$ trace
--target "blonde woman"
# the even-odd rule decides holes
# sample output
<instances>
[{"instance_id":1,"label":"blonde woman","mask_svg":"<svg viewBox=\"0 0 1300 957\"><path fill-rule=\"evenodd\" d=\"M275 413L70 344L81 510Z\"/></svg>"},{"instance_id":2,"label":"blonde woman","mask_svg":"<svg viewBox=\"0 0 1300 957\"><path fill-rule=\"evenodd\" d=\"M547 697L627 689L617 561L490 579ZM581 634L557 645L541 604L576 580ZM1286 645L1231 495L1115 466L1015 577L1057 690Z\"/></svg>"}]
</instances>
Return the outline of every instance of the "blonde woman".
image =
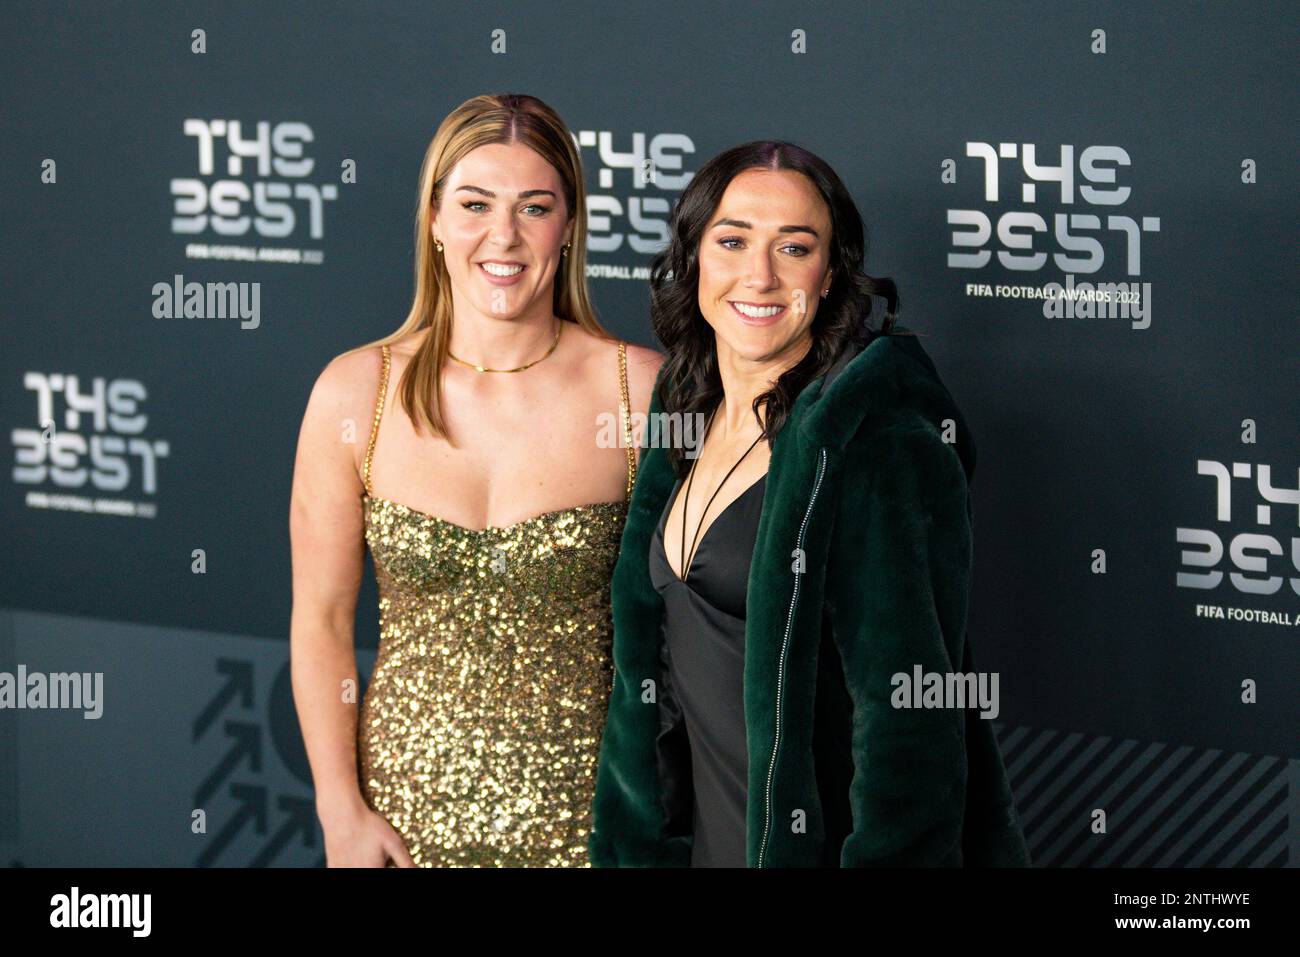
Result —
<instances>
[{"instance_id":1,"label":"blonde woman","mask_svg":"<svg viewBox=\"0 0 1300 957\"><path fill-rule=\"evenodd\" d=\"M644 413L662 356L608 337L594 314L585 286L585 195L579 157L571 136L554 110L532 96L498 95L471 98L444 119L427 150L420 177L414 305L394 334L338 356L320 373L304 414L294 474L290 522L293 560L292 671L295 700L315 783L328 866L585 866L597 756L612 678L609 586L638 460L629 436L633 412ZM380 644L374 671L358 709L353 624L366 544L370 549L379 590ZM609 416L621 424L621 442L599 440Z\"/></svg>"}]
</instances>

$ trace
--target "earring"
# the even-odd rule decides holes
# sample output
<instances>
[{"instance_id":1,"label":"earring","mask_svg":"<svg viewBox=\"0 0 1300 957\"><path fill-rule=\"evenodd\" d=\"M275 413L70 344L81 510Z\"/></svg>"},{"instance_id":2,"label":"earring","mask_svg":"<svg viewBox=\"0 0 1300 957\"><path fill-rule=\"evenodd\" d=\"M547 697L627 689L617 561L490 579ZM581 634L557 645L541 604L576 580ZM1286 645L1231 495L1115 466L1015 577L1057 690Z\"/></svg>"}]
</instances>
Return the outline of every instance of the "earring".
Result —
<instances>
[{"instance_id":1,"label":"earring","mask_svg":"<svg viewBox=\"0 0 1300 957\"><path fill-rule=\"evenodd\" d=\"M830 289L824 289L821 294L821 298L826 298L828 296L829 290Z\"/></svg>"},{"instance_id":2,"label":"earring","mask_svg":"<svg viewBox=\"0 0 1300 957\"><path fill-rule=\"evenodd\" d=\"M562 255L570 250L571 242L566 242L562 248Z\"/></svg>"},{"instance_id":3,"label":"earring","mask_svg":"<svg viewBox=\"0 0 1300 957\"><path fill-rule=\"evenodd\" d=\"M437 252L441 254L444 250L444 247L441 241L435 239L435 245Z\"/></svg>"}]
</instances>

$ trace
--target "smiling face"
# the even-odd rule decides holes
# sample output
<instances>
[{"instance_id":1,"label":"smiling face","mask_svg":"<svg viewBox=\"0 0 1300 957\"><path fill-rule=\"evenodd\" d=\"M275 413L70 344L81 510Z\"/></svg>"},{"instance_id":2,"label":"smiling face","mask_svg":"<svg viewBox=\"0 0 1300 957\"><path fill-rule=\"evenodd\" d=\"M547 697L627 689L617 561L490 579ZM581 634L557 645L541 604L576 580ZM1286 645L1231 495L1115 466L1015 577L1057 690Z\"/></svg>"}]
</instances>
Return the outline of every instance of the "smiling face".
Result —
<instances>
[{"instance_id":1,"label":"smiling face","mask_svg":"<svg viewBox=\"0 0 1300 957\"><path fill-rule=\"evenodd\" d=\"M467 153L448 174L431 227L433 237L445 245L442 254L452 284L454 301L496 318L514 318L532 309L544 309L550 316L554 283L564 243L572 240L571 214L565 203L562 181L556 169L526 144L486 144Z\"/></svg>"},{"instance_id":2,"label":"smiling face","mask_svg":"<svg viewBox=\"0 0 1300 957\"><path fill-rule=\"evenodd\" d=\"M799 360L811 342L810 329L823 290L830 286L831 213L809 178L789 170L752 169L740 173L730 182L700 241L698 295L699 311L715 332L719 362L761 363Z\"/></svg>"}]
</instances>

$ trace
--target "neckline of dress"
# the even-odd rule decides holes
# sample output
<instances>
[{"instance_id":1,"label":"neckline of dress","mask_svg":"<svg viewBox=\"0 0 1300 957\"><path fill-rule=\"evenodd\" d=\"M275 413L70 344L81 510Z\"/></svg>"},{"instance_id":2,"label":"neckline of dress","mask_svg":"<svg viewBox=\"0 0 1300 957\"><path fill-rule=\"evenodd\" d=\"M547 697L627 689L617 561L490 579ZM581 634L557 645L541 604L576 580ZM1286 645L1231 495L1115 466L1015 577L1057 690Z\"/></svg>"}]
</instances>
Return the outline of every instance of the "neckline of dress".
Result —
<instances>
[{"instance_id":1,"label":"neckline of dress","mask_svg":"<svg viewBox=\"0 0 1300 957\"><path fill-rule=\"evenodd\" d=\"M703 533L692 557L690 565L684 577L678 577L667 558L665 537L661 531L683 483L679 480L663 518L660 523L660 549L674 579L681 584L687 584L691 573L701 550L716 526L736 504L749 495L767 478L769 472L765 472L723 508Z\"/></svg>"},{"instance_id":2,"label":"neckline of dress","mask_svg":"<svg viewBox=\"0 0 1300 957\"><path fill-rule=\"evenodd\" d=\"M618 506L626 509L628 502L627 498L616 500L585 504L552 510L506 525L490 525L481 529L469 528L436 515L416 509L386 497L370 495L362 495L363 500L386 503L408 513L471 535L481 535L493 532L507 532L568 513L588 511Z\"/></svg>"}]
</instances>

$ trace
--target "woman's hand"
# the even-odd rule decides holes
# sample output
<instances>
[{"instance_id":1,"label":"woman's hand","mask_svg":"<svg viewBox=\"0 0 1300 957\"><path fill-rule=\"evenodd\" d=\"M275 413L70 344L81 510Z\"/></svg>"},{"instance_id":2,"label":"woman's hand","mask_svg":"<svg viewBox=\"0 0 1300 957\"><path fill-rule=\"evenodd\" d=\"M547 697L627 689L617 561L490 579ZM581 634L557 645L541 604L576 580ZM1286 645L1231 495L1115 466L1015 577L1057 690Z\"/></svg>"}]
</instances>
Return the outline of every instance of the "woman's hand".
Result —
<instances>
[{"instance_id":1,"label":"woman's hand","mask_svg":"<svg viewBox=\"0 0 1300 957\"><path fill-rule=\"evenodd\" d=\"M415 867L414 863L399 833L380 815L364 804L343 814L322 821L325 840L327 867L386 867L390 859L399 867Z\"/></svg>"}]
</instances>

